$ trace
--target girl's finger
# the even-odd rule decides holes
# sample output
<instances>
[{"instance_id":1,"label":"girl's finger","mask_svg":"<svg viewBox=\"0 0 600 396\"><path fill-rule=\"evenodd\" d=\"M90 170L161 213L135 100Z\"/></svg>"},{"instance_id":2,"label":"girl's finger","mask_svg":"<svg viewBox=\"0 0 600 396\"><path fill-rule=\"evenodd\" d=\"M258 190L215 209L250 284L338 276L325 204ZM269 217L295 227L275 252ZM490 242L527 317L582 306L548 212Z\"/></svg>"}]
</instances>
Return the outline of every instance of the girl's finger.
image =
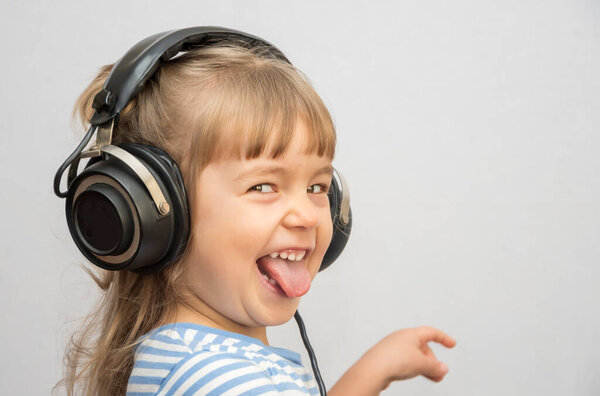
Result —
<instances>
[{"instance_id":1,"label":"girl's finger","mask_svg":"<svg viewBox=\"0 0 600 396\"><path fill-rule=\"evenodd\" d=\"M453 338L442 331L438 329L432 327L426 326L422 326L417 329L419 333L422 343L426 343L432 341L442 344L446 347L451 348L455 346L456 342Z\"/></svg>"},{"instance_id":2,"label":"girl's finger","mask_svg":"<svg viewBox=\"0 0 600 396\"><path fill-rule=\"evenodd\" d=\"M427 344L424 344L422 348L421 348L422 350L425 355L426 356L435 360L437 360L437 359L434 353L431 349Z\"/></svg>"}]
</instances>

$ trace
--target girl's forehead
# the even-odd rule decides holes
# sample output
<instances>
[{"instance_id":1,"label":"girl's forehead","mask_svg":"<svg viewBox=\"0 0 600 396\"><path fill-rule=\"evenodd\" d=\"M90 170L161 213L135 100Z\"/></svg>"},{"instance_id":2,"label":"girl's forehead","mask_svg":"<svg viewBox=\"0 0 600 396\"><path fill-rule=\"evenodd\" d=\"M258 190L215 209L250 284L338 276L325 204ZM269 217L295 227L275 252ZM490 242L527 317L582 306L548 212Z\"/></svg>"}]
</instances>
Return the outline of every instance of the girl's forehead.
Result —
<instances>
[{"instance_id":1,"label":"girl's forehead","mask_svg":"<svg viewBox=\"0 0 600 396\"><path fill-rule=\"evenodd\" d=\"M254 149L248 146L254 143L249 139L241 139L236 144L228 143L225 137L221 142L222 150L220 154L214 158L214 162L219 162L221 167L226 168L233 172L243 172L249 175L253 173L257 174L276 173L286 174L301 168L309 172L314 172L318 169L331 169L332 158L328 155L319 155L315 149L313 133L306 123L299 119L294 128L285 147L281 148L281 139L276 132L271 134L261 148L259 155L255 156L248 156Z\"/></svg>"},{"instance_id":2,"label":"girl's forehead","mask_svg":"<svg viewBox=\"0 0 600 396\"><path fill-rule=\"evenodd\" d=\"M219 140L216 152L215 159L234 160L259 160L263 161L270 160L276 160L299 155L312 155L326 158L330 163L333 159L333 152L319 154L321 144L319 135L314 132L302 117L298 117L293 127L287 130L273 130L268 133L256 135L249 131L231 129L224 131Z\"/></svg>"}]
</instances>

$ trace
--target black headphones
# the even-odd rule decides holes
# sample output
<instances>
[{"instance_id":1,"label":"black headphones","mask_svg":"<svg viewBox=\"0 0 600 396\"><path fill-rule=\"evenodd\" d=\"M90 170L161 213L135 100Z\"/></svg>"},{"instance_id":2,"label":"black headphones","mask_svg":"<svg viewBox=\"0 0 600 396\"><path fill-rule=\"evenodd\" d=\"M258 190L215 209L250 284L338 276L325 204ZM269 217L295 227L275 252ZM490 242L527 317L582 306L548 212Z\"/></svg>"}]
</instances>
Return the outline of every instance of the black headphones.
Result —
<instances>
[{"instance_id":1,"label":"black headphones","mask_svg":"<svg viewBox=\"0 0 600 396\"><path fill-rule=\"evenodd\" d=\"M184 253L189 236L190 218L184 182L176 162L164 151L156 147L133 143L111 144L112 132L121 112L163 62L167 62L181 52L227 40L234 40L236 44L250 47L261 46L268 51L264 56L277 58L290 63L280 50L262 39L239 31L218 27L195 27L155 34L137 43L115 64L102 89L95 97L92 106L95 110L88 132L75 150L58 169L54 179L54 190L57 197L66 198L66 217L70 232L77 246L87 259L99 267L110 270L130 270L141 273L158 272L175 261ZM349 190L341 174L335 170L329 194L330 207L334 230L332 239L319 270L327 268L341 253L347 243L352 225ZM60 180L68 167L67 191L60 192ZM77 175L80 158L92 157L81 172ZM84 151L95 132L96 143Z\"/></svg>"}]
</instances>

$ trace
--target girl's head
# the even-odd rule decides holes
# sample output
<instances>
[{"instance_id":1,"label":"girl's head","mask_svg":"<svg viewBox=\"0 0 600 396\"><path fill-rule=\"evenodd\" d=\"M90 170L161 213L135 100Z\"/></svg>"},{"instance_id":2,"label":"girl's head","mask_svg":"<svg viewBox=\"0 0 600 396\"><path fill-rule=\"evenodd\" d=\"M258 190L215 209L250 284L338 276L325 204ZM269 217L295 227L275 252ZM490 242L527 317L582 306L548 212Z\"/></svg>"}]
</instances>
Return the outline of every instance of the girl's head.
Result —
<instances>
[{"instance_id":1,"label":"girl's head","mask_svg":"<svg viewBox=\"0 0 600 396\"><path fill-rule=\"evenodd\" d=\"M131 349L137 339L157 326L174 320L178 305L201 311L216 321L228 320L243 326L263 326L281 323L290 318L307 286L317 271L331 238L331 220L326 192L331 180L331 163L335 147L335 130L328 111L305 77L290 64L264 55L264 48L245 48L232 43L221 43L188 52L163 65L122 112L113 133L113 143L136 142L163 148L179 165L185 182L190 207L191 231L186 253L181 260L158 274L142 275L129 272L102 272L95 279L106 292L97 314L91 317L90 324L73 343L68 380L74 384L82 355L90 352L91 359L82 367L89 385L109 395L124 387L128 376L119 376L119 370L128 374L132 360ZM92 99L101 88L112 67L104 67L77 102L76 111L83 120L90 120ZM290 253L306 256L287 266L274 262ZM272 288L261 272L283 284ZM100 330L96 343L85 344L96 329ZM109 372L103 367L115 367Z\"/></svg>"},{"instance_id":2,"label":"girl's head","mask_svg":"<svg viewBox=\"0 0 600 396\"><path fill-rule=\"evenodd\" d=\"M197 180L192 211L192 239L182 262L182 283L189 296L182 308L185 315L179 315L178 320L199 320L251 335L264 326L280 324L290 319L296 309L300 296L306 293L321 264L332 237L332 221L327 193L332 177L331 157L314 154L313 133L302 117L297 117L289 146L278 156L268 155L277 138L269 138L264 154L252 159L225 156L206 165Z\"/></svg>"}]
</instances>

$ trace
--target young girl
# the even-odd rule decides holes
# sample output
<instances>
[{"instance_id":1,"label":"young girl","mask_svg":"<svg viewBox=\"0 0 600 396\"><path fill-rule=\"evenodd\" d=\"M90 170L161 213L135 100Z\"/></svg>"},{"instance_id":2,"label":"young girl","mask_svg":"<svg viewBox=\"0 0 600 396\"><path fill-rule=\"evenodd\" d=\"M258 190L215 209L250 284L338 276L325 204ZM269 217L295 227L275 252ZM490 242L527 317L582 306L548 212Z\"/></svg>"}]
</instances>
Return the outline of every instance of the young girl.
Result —
<instances>
[{"instance_id":1,"label":"young girl","mask_svg":"<svg viewBox=\"0 0 600 396\"><path fill-rule=\"evenodd\" d=\"M65 381L68 394L108 395L177 394L217 395L318 394L320 388L295 352L269 346L265 328L289 321L318 271L332 239L333 229L328 192L332 183L335 131L329 112L306 78L281 56L273 56L269 45L251 45L222 37L197 46L162 64L124 108L112 128L112 143L139 143L163 149L180 167L189 206L189 235L184 252L159 272L101 270L94 278L104 293L98 308L72 340L66 356L67 369ZM374 395L386 388L392 381L423 375L434 381L441 381L449 368L437 360L427 344L431 340L452 348L456 341L437 329L423 327L394 332L366 352L329 391L329 395ZM104 67L78 100L75 111L87 125L103 105L96 102L113 65ZM112 102L107 94L104 103Z\"/></svg>"}]
</instances>

